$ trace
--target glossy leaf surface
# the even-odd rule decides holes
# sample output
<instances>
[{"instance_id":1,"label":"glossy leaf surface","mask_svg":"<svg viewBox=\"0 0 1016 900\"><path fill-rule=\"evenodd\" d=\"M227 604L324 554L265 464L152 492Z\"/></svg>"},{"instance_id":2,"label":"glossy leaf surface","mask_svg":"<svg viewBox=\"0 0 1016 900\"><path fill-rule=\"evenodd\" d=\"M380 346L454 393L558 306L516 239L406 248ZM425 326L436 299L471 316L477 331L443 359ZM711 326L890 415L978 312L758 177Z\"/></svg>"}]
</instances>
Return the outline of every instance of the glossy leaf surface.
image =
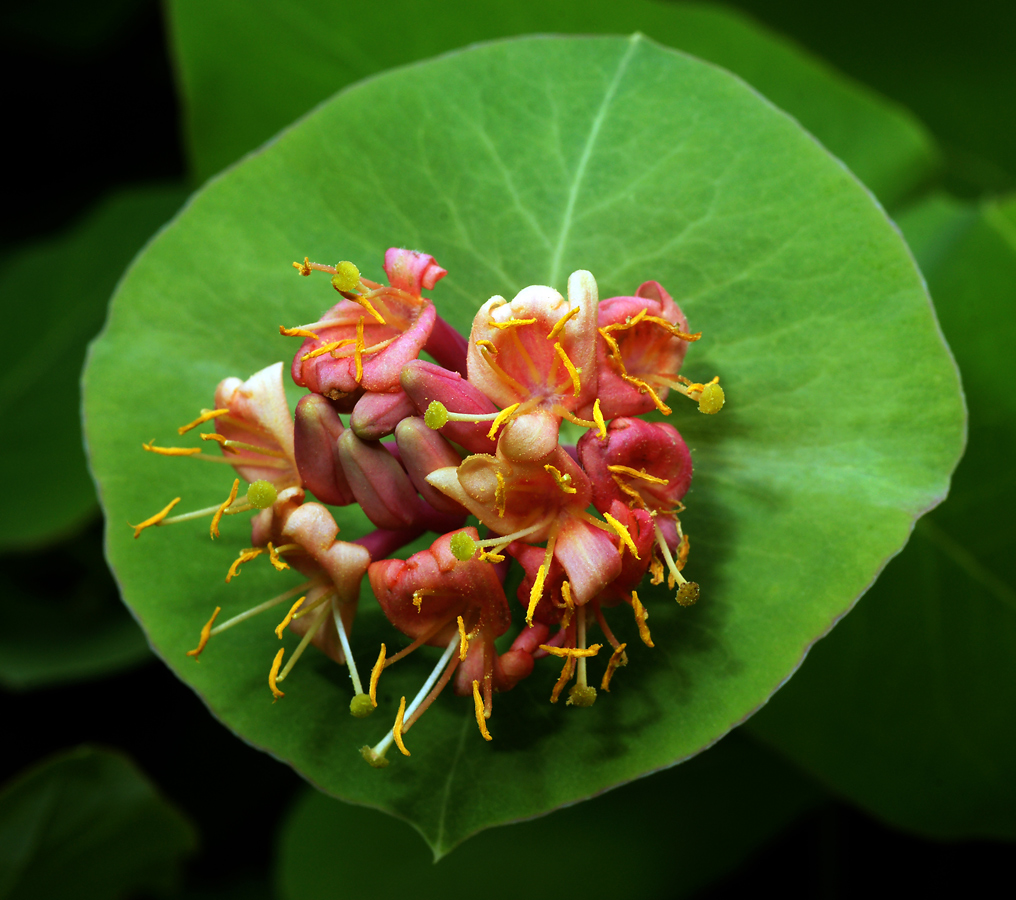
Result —
<instances>
[{"instance_id":1,"label":"glossy leaf surface","mask_svg":"<svg viewBox=\"0 0 1016 900\"><path fill-rule=\"evenodd\" d=\"M646 899L687 897L730 871L804 812L816 807L825 799L821 790L775 756L735 733L696 760L544 817L483 832L460 846L435 867L430 850L406 824L372 810L354 807L310 790L299 800L284 825L279 845L277 881L280 900L328 900L339 894L348 900L368 900L376 895L379 872L387 883L409 885L420 896L438 896L450 885L482 884L486 900L509 900L519 894L519 878L513 876L520 860L538 860L551 848L556 860L599 860L581 880L581 894L589 900L634 896ZM551 900L560 896L562 884L553 874L527 876L525 890L530 900ZM313 860L329 859L328 865L315 865Z\"/></svg>"},{"instance_id":2,"label":"glossy leaf surface","mask_svg":"<svg viewBox=\"0 0 1016 900\"><path fill-rule=\"evenodd\" d=\"M160 796L147 778L119 753L83 747L49 759L18 778L0 793L0 895L9 900L47 900L72 896L86 900L112 900L119 897L167 893L179 880L181 862L195 849L195 833L189 822Z\"/></svg>"},{"instance_id":3,"label":"glossy leaf surface","mask_svg":"<svg viewBox=\"0 0 1016 900\"><path fill-rule=\"evenodd\" d=\"M444 0L428 4L425 15L412 0L393 0L382 5L333 3L329 0L266 0L241 6L227 0L208 0L199 4L171 0L169 5L174 47L179 66L191 158L197 177L203 180L263 142L293 119L347 84L375 73L480 41L526 33L626 34L638 31L657 41L732 70L797 119L839 157L889 206L918 188L935 168L938 154L924 129L909 113L838 73L782 37L730 9L702 4L663 3L652 0L548 0L477 5L461 0Z\"/></svg>"},{"instance_id":4,"label":"glossy leaf surface","mask_svg":"<svg viewBox=\"0 0 1016 900\"><path fill-rule=\"evenodd\" d=\"M1011 713L1016 701L1011 652L1016 640L1016 571L1014 567L1016 482L1012 448L1016 445L1016 405L1011 388L1016 376L1016 228L1013 224L1016 202L976 209L937 198L908 213L900 222L928 279L940 320L961 368L970 415L969 443L947 502L919 522L912 540L844 624L816 647L804 671L751 724L751 729L843 794L896 825L934 836L1016 838L1016 724Z\"/></svg>"},{"instance_id":5,"label":"glossy leaf surface","mask_svg":"<svg viewBox=\"0 0 1016 900\"><path fill-rule=\"evenodd\" d=\"M200 193L127 274L86 374L86 419L92 459L109 519L108 554L125 594L158 651L231 728L286 760L330 794L395 812L413 823L440 854L482 827L543 812L691 756L711 744L765 701L798 665L807 647L843 614L908 537L915 517L943 497L962 442L964 419L956 375L907 247L862 186L793 121L727 73L639 38L518 40L486 46L377 78L346 92ZM318 654L307 654L274 706L265 679L279 644L267 621L214 638L199 664L184 655L215 605L230 615L292 586L295 579L252 564L229 586L222 576L250 535L234 516L213 545L202 523L147 532L136 542L128 526L182 495L188 509L222 501L231 477L219 467L143 454L139 444L155 435L170 443L228 374L245 376L296 351L276 326L311 321L330 303L328 281L299 278L289 265L293 258L352 258L374 279L388 245L416 246L434 254L451 273L433 292L442 313L464 332L482 301L536 282L563 287L569 271L588 266L599 278L601 297L630 292L647 277L666 284L704 335L684 365L689 377L722 376L730 401L718 418L679 404L672 419L692 448L697 470L684 517L704 598L693 610L677 610L670 591L645 587L657 649L636 648L608 697L584 711L547 704L557 667L545 667L497 702L490 746L479 738L469 702L444 696L419 722L408 741L413 754L382 771L367 770L356 749L379 740L392 721L399 696L416 692L428 664L414 659L385 673L374 718L350 720L348 676ZM363 665L394 634L368 599L353 633ZM346 509L337 516L347 540L365 531L362 514ZM636 637L633 621L616 619L623 641Z\"/></svg>"}]
</instances>

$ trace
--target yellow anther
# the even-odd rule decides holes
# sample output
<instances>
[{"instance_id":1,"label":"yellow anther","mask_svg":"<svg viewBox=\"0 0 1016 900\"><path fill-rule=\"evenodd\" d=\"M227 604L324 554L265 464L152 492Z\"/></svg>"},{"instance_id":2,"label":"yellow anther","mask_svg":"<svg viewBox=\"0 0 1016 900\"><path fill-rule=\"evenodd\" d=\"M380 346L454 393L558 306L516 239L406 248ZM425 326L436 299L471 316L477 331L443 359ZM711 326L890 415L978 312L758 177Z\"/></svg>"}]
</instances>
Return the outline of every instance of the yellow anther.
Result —
<instances>
[{"instance_id":1,"label":"yellow anther","mask_svg":"<svg viewBox=\"0 0 1016 900\"><path fill-rule=\"evenodd\" d=\"M643 509L647 508L646 504L642 496L637 491L632 488L620 477L616 475L612 475L612 479L619 489L624 493L630 497L633 502L628 505L633 505Z\"/></svg>"},{"instance_id":2,"label":"yellow anther","mask_svg":"<svg viewBox=\"0 0 1016 900\"><path fill-rule=\"evenodd\" d=\"M241 550L237 559L231 564L226 577L226 583L230 583L231 579L239 574L239 566L267 552L266 548L249 548Z\"/></svg>"},{"instance_id":3,"label":"yellow anther","mask_svg":"<svg viewBox=\"0 0 1016 900\"><path fill-rule=\"evenodd\" d=\"M627 665L627 658L625 653L626 643L621 643L615 650L608 662L608 665L601 682L600 689L609 692L609 684L613 675L617 668Z\"/></svg>"},{"instance_id":4,"label":"yellow anther","mask_svg":"<svg viewBox=\"0 0 1016 900\"><path fill-rule=\"evenodd\" d=\"M218 507L213 515L210 526L210 535L212 539L220 536L219 525L225 512L232 504L237 496L240 481L237 477L234 482L229 495L225 501Z\"/></svg>"},{"instance_id":5,"label":"yellow anther","mask_svg":"<svg viewBox=\"0 0 1016 900\"><path fill-rule=\"evenodd\" d=\"M552 475L558 488L564 493L573 494L577 493L577 489L572 486L572 476L569 474L563 474L553 465L548 464L544 466L545 471Z\"/></svg>"},{"instance_id":6,"label":"yellow anther","mask_svg":"<svg viewBox=\"0 0 1016 900\"><path fill-rule=\"evenodd\" d=\"M495 507L499 517L503 518L505 514L506 504L506 483L503 474L499 471L495 472L497 483L495 490Z\"/></svg>"},{"instance_id":7,"label":"yellow anther","mask_svg":"<svg viewBox=\"0 0 1016 900\"><path fill-rule=\"evenodd\" d=\"M655 586L663 583L665 567L663 563L654 553L650 560L649 568L651 575L651 584Z\"/></svg>"},{"instance_id":8,"label":"yellow anther","mask_svg":"<svg viewBox=\"0 0 1016 900\"><path fill-rule=\"evenodd\" d=\"M665 404L653 388L649 384L642 380L622 372L622 379L633 385L639 389L640 393L648 393L657 409L664 415L669 415L672 411L670 407Z\"/></svg>"},{"instance_id":9,"label":"yellow anther","mask_svg":"<svg viewBox=\"0 0 1016 900\"><path fill-rule=\"evenodd\" d=\"M601 410L599 398L596 398L593 408L593 417L599 432L599 438L602 440L606 439L607 434L606 423Z\"/></svg>"},{"instance_id":10,"label":"yellow anther","mask_svg":"<svg viewBox=\"0 0 1016 900\"><path fill-rule=\"evenodd\" d=\"M387 325L386 321L378 311L365 296L357 296L349 298L369 312L376 321L382 325Z\"/></svg>"},{"instance_id":11,"label":"yellow anther","mask_svg":"<svg viewBox=\"0 0 1016 900\"><path fill-rule=\"evenodd\" d=\"M533 324L537 322L537 318L525 319L516 319L512 318L504 322L499 323L492 319L489 320L488 325L495 328L502 330L509 328Z\"/></svg>"},{"instance_id":12,"label":"yellow anther","mask_svg":"<svg viewBox=\"0 0 1016 900\"><path fill-rule=\"evenodd\" d=\"M640 559L637 549L626 527L609 513L603 514L605 520L620 539L623 545L628 547L636 559Z\"/></svg>"},{"instance_id":13,"label":"yellow anther","mask_svg":"<svg viewBox=\"0 0 1016 900\"><path fill-rule=\"evenodd\" d=\"M670 484L667 479L654 476L646 473L644 469L639 470L623 465L608 465L608 472L623 474L653 483L664 485Z\"/></svg>"},{"instance_id":14,"label":"yellow anther","mask_svg":"<svg viewBox=\"0 0 1016 900\"><path fill-rule=\"evenodd\" d=\"M379 655L371 673L368 693L373 707L377 707L376 693L380 675L384 668L386 652L386 645L382 643Z\"/></svg>"},{"instance_id":15,"label":"yellow anther","mask_svg":"<svg viewBox=\"0 0 1016 900\"><path fill-rule=\"evenodd\" d=\"M279 330L280 334L284 336L296 336L314 339L315 340L319 339L318 335L314 332L307 329L296 327L290 329L280 325Z\"/></svg>"},{"instance_id":16,"label":"yellow anther","mask_svg":"<svg viewBox=\"0 0 1016 900\"><path fill-rule=\"evenodd\" d=\"M222 608L217 606L211 617L202 628L200 633L199 644L195 649L187 651L186 655L194 657L197 660L199 656L204 649L209 640L212 627Z\"/></svg>"},{"instance_id":17,"label":"yellow anther","mask_svg":"<svg viewBox=\"0 0 1016 900\"><path fill-rule=\"evenodd\" d=\"M150 443L142 443L143 450L166 456L195 456L202 452L201 448L158 447L154 443L154 437Z\"/></svg>"},{"instance_id":18,"label":"yellow anther","mask_svg":"<svg viewBox=\"0 0 1016 900\"><path fill-rule=\"evenodd\" d=\"M482 348L495 355L498 353L498 349L492 341L485 339L475 341L476 346Z\"/></svg>"},{"instance_id":19,"label":"yellow anther","mask_svg":"<svg viewBox=\"0 0 1016 900\"><path fill-rule=\"evenodd\" d=\"M561 675L555 684L550 699L550 703L556 703L563 688L571 678L574 673L577 663L576 658L570 655L564 664Z\"/></svg>"},{"instance_id":20,"label":"yellow anther","mask_svg":"<svg viewBox=\"0 0 1016 900\"><path fill-rule=\"evenodd\" d=\"M493 421L492 425L488 432L487 437L493 439L497 431L506 421L510 420L512 416L521 404L518 402L507 407L500 412Z\"/></svg>"},{"instance_id":21,"label":"yellow anther","mask_svg":"<svg viewBox=\"0 0 1016 900\"><path fill-rule=\"evenodd\" d=\"M488 741L493 740L486 726L486 720L484 707L479 688L479 681L473 680L472 685L475 715L480 732L484 739Z\"/></svg>"},{"instance_id":22,"label":"yellow anther","mask_svg":"<svg viewBox=\"0 0 1016 900\"><path fill-rule=\"evenodd\" d=\"M560 318L555 324L547 336L547 340L554 340L557 336L563 330L566 323L574 316L580 312L582 306L575 306Z\"/></svg>"},{"instance_id":23,"label":"yellow anther","mask_svg":"<svg viewBox=\"0 0 1016 900\"><path fill-rule=\"evenodd\" d=\"M678 549L678 554L676 562L677 568L680 571L684 569L690 552L690 544L688 536L686 534L682 534L682 539Z\"/></svg>"},{"instance_id":24,"label":"yellow anther","mask_svg":"<svg viewBox=\"0 0 1016 900\"><path fill-rule=\"evenodd\" d=\"M393 729L393 735L394 741L402 754L407 757L411 755L404 743L402 737L403 719L406 707L406 697L402 696Z\"/></svg>"},{"instance_id":25,"label":"yellow anther","mask_svg":"<svg viewBox=\"0 0 1016 900\"><path fill-rule=\"evenodd\" d=\"M533 626L533 616L539 602L542 597L543 589L548 567L545 562L540 567L531 590L530 599L526 616L526 621L529 626Z\"/></svg>"},{"instance_id":26,"label":"yellow anther","mask_svg":"<svg viewBox=\"0 0 1016 900\"><path fill-rule=\"evenodd\" d=\"M273 547L272 542L268 542L267 547L269 554L269 559L272 566L278 571L282 571L291 568L286 562L280 558L279 553L289 551L287 550L295 549L299 546L294 544L283 545L278 548Z\"/></svg>"},{"instance_id":27,"label":"yellow anther","mask_svg":"<svg viewBox=\"0 0 1016 900\"><path fill-rule=\"evenodd\" d=\"M159 512L135 526L128 523L130 527L134 528L134 538L137 539L142 531L147 528L153 526L158 525L181 500L178 496Z\"/></svg>"},{"instance_id":28,"label":"yellow anther","mask_svg":"<svg viewBox=\"0 0 1016 900\"><path fill-rule=\"evenodd\" d=\"M277 684L277 679L285 650L285 648L280 648L273 661L268 678L268 683L273 695L276 700L284 696L284 692L278 689Z\"/></svg>"},{"instance_id":29,"label":"yellow anther","mask_svg":"<svg viewBox=\"0 0 1016 900\"><path fill-rule=\"evenodd\" d=\"M306 598L305 596L298 599L292 606L280 624L275 629L276 636L281 640L285 629L293 619L295 613L301 606Z\"/></svg>"},{"instance_id":30,"label":"yellow anther","mask_svg":"<svg viewBox=\"0 0 1016 900\"><path fill-rule=\"evenodd\" d=\"M301 361L306 361L310 359L316 358L339 348L353 342L351 338L327 343L301 356Z\"/></svg>"},{"instance_id":31,"label":"yellow anther","mask_svg":"<svg viewBox=\"0 0 1016 900\"><path fill-rule=\"evenodd\" d=\"M463 617L460 615L457 619L460 643L459 656L459 661L465 661L468 651L469 643L469 639L466 634Z\"/></svg>"},{"instance_id":32,"label":"yellow anther","mask_svg":"<svg viewBox=\"0 0 1016 900\"><path fill-rule=\"evenodd\" d=\"M354 351L355 367L356 371L355 378L355 382L359 385L363 376L363 370L362 355L366 347L364 340L364 317L358 318Z\"/></svg>"},{"instance_id":33,"label":"yellow anther","mask_svg":"<svg viewBox=\"0 0 1016 900\"><path fill-rule=\"evenodd\" d=\"M573 395L578 398L581 388L580 374L581 369L576 368L559 342L554 344L554 348L555 352L564 365L570 377L573 389Z\"/></svg>"},{"instance_id":34,"label":"yellow anther","mask_svg":"<svg viewBox=\"0 0 1016 900\"><path fill-rule=\"evenodd\" d=\"M494 563L499 563L504 561L505 557L494 550L489 551L481 549L477 557L479 561Z\"/></svg>"},{"instance_id":35,"label":"yellow anther","mask_svg":"<svg viewBox=\"0 0 1016 900\"><path fill-rule=\"evenodd\" d=\"M223 415L229 414L230 409L222 408L224 409L206 410L202 410L202 414L196 419L190 423L178 428L178 434L182 435L200 425L206 422Z\"/></svg>"},{"instance_id":36,"label":"yellow anther","mask_svg":"<svg viewBox=\"0 0 1016 900\"><path fill-rule=\"evenodd\" d=\"M645 315L644 321L653 323L663 328L673 336L685 341L690 342L698 341L702 336L702 332L694 333L688 333L681 330L675 325L660 317Z\"/></svg>"},{"instance_id":37,"label":"yellow anther","mask_svg":"<svg viewBox=\"0 0 1016 900\"><path fill-rule=\"evenodd\" d=\"M632 590L632 606L641 638L644 644L650 648L654 647L650 632L646 622L649 616L648 612L639 599L636 592Z\"/></svg>"},{"instance_id":38,"label":"yellow anther","mask_svg":"<svg viewBox=\"0 0 1016 900\"><path fill-rule=\"evenodd\" d=\"M422 610L422 604L424 597L437 593L434 589L421 588L413 592L412 602L419 614Z\"/></svg>"},{"instance_id":39,"label":"yellow anther","mask_svg":"<svg viewBox=\"0 0 1016 900\"><path fill-rule=\"evenodd\" d=\"M550 645L540 644L539 648L545 651L549 654L561 658L567 657L580 658L590 658L596 656L602 647L602 644L593 644L586 648L555 647Z\"/></svg>"},{"instance_id":40,"label":"yellow anther","mask_svg":"<svg viewBox=\"0 0 1016 900\"><path fill-rule=\"evenodd\" d=\"M605 341L615 362L619 367L623 376L627 373L619 347L616 341L606 328L599 328L598 332Z\"/></svg>"},{"instance_id":41,"label":"yellow anther","mask_svg":"<svg viewBox=\"0 0 1016 900\"><path fill-rule=\"evenodd\" d=\"M570 623L575 611L575 608L569 580L562 582L562 597L564 601L566 610L561 621L561 628L567 628Z\"/></svg>"},{"instance_id":42,"label":"yellow anther","mask_svg":"<svg viewBox=\"0 0 1016 900\"><path fill-rule=\"evenodd\" d=\"M295 261L292 263L293 267L299 270L300 274L304 276L308 276L311 274L312 268L308 257L305 257L303 264Z\"/></svg>"},{"instance_id":43,"label":"yellow anther","mask_svg":"<svg viewBox=\"0 0 1016 900\"><path fill-rule=\"evenodd\" d=\"M213 441L219 444L222 448L224 452L230 451L230 448L226 446L228 441L223 435L216 433L201 433L200 437L204 441Z\"/></svg>"}]
</instances>

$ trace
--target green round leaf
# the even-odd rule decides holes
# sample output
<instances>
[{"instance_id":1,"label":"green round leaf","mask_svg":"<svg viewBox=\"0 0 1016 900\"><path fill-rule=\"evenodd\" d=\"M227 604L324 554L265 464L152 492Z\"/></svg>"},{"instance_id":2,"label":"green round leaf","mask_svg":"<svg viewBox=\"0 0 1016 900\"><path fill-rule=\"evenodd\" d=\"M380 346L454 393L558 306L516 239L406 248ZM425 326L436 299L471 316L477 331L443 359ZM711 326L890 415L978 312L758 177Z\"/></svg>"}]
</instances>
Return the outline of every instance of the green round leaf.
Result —
<instances>
[{"instance_id":1,"label":"green round leaf","mask_svg":"<svg viewBox=\"0 0 1016 900\"><path fill-rule=\"evenodd\" d=\"M415 825L440 854L480 828L548 810L689 757L708 746L764 703L905 542L916 516L942 499L963 440L964 416L955 372L908 249L863 187L795 123L727 72L636 38L528 39L484 46L373 79L341 95L198 194L126 276L86 372L86 428L109 524L108 554L125 594L157 650L228 725L339 797L395 812ZM441 697L408 736L413 757L370 771L356 753L390 727L400 695L413 695L432 660L409 659L384 674L374 717L351 719L346 672L317 654L306 654L274 705L265 680L280 643L262 619L214 638L198 664L184 655L216 604L230 615L288 588L295 580L253 563L228 586L222 576L250 535L234 516L213 545L202 523L145 532L137 542L126 524L146 518L177 495L192 509L224 500L230 477L218 467L142 454L139 443L192 419L222 377L249 374L296 351L276 326L311 321L332 301L328 280L300 279L289 266L293 258L352 259L368 278L379 278L384 248L399 245L431 251L451 273L433 292L440 311L463 331L486 298L538 282L562 287L572 269L592 269L603 297L630 293L644 280L657 279L670 289L705 336L690 352L683 371L691 378L723 377L729 403L719 416L703 416L687 403L671 417L693 448L697 474L683 520L693 539L690 569L704 590L696 609L677 609L671 590L643 587L657 649L642 648L630 617L611 616L632 660L591 710L547 703L557 670L546 665L495 704L490 745L479 737L468 698ZM375 604L366 601L354 631L356 656L369 666L380 642L397 640ZM337 516L347 540L364 532L359 511L341 510Z\"/></svg>"},{"instance_id":2,"label":"green round leaf","mask_svg":"<svg viewBox=\"0 0 1016 900\"><path fill-rule=\"evenodd\" d=\"M178 883L182 861L195 849L196 837L192 823L160 796L155 788L127 757L107 750L81 747L44 761L0 791L0 895L7 900L50 900L72 896L86 900L105 900L151 893L165 894Z\"/></svg>"},{"instance_id":3,"label":"green round leaf","mask_svg":"<svg viewBox=\"0 0 1016 900\"><path fill-rule=\"evenodd\" d=\"M1016 838L1016 723L1011 713L1016 701L1016 686L1012 678L1012 649L1016 641L1016 572L1011 561L1015 538L1016 473L1012 463L1016 434L1016 403L1011 388L1016 376L1012 350L1016 339L1016 229L1007 217L1016 214L1016 200L979 209L935 199L909 212L900 222L926 274L944 328L962 370L970 414L969 443L947 502L918 523L913 540L886 571L852 616L816 649L807 669L751 725L753 731L852 800L895 825L940 838Z\"/></svg>"}]
</instances>

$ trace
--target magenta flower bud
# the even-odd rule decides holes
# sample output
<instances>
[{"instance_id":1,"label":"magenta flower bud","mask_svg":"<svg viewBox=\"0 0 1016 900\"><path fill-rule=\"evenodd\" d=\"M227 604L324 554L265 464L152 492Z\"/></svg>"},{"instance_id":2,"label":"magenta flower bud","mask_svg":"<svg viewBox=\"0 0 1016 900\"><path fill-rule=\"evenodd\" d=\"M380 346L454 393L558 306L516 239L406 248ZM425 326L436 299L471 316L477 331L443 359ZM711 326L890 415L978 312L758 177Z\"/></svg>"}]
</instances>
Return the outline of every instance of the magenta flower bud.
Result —
<instances>
[{"instance_id":1,"label":"magenta flower bud","mask_svg":"<svg viewBox=\"0 0 1016 900\"><path fill-rule=\"evenodd\" d=\"M338 441L338 450L342 468L356 500L372 523L383 529L411 528L418 517L419 499L408 475L391 453L381 443L361 441L350 429L343 432Z\"/></svg>"},{"instance_id":2,"label":"magenta flower bud","mask_svg":"<svg viewBox=\"0 0 1016 900\"><path fill-rule=\"evenodd\" d=\"M488 416L497 413L498 409L485 394L456 373L422 360L416 360L407 364L403 369L400 377L401 385L422 416L433 401L440 401L450 412ZM491 422L474 423L450 421L439 430L446 438L459 444L472 453L494 453L495 441L487 437Z\"/></svg>"},{"instance_id":3,"label":"magenta flower bud","mask_svg":"<svg viewBox=\"0 0 1016 900\"><path fill-rule=\"evenodd\" d=\"M393 433L401 420L416 414L416 407L405 393L400 390L393 393L365 393L357 402L350 419L350 427L361 440L376 441Z\"/></svg>"},{"instance_id":4,"label":"magenta flower bud","mask_svg":"<svg viewBox=\"0 0 1016 900\"><path fill-rule=\"evenodd\" d=\"M634 418L617 418L608 425L606 440L602 440L591 430L578 441L577 448L580 462L592 484L594 506L602 513L609 510L614 500L627 504L633 501L640 507L667 514L672 514L689 488L692 475L692 460L686 444L674 427L665 423L650 423Z\"/></svg>"},{"instance_id":5,"label":"magenta flower bud","mask_svg":"<svg viewBox=\"0 0 1016 900\"><path fill-rule=\"evenodd\" d=\"M383 266L391 286L419 297L422 289L431 290L439 280L447 274L447 270L438 265L433 256L416 251L399 248L389 248L386 252Z\"/></svg>"},{"instance_id":6,"label":"magenta flower bud","mask_svg":"<svg viewBox=\"0 0 1016 900\"><path fill-rule=\"evenodd\" d=\"M338 458L338 439L344 429L340 418L333 406L326 398L317 394L308 394L301 399L296 408L294 438L296 462L304 485L321 501L328 504L340 506L348 505L354 502L354 496L347 482Z\"/></svg>"},{"instance_id":7,"label":"magenta flower bud","mask_svg":"<svg viewBox=\"0 0 1016 900\"><path fill-rule=\"evenodd\" d=\"M465 337L439 315L438 315L424 350L432 356L440 366L465 376L467 372L467 342Z\"/></svg>"},{"instance_id":8,"label":"magenta flower bud","mask_svg":"<svg viewBox=\"0 0 1016 900\"><path fill-rule=\"evenodd\" d=\"M425 478L432 472L443 467L457 467L461 461L459 455L449 442L437 432L431 429L418 417L402 419L395 431L396 443L401 455L402 462L412 483L426 501L437 510L453 514L466 515L465 508L429 484Z\"/></svg>"}]
</instances>

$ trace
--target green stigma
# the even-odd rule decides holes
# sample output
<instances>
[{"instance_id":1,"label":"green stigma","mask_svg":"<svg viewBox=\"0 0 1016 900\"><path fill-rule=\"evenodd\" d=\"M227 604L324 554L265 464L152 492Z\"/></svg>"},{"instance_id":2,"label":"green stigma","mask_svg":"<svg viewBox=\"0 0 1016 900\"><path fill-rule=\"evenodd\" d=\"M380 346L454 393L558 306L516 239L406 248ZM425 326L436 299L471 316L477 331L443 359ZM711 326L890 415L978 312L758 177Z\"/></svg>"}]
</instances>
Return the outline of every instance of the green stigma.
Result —
<instances>
[{"instance_id":1,"label":"green stigma","mask_svg":"<svg viewBox=\"0 0 1016 900\"><path fill-rule=\"evenodd\" d=\"M378 754L370 747L365 745L360 750L361 755L369 764L372 768L383 768L388 766L389 762L385 757Z\"/></svg>"},{"instance_id":2,"label":"green stigma","mask_svg":"<svg viewBox=\"0 0 1016 900\"><path fill-rule=\"evenodd\" d=\"M694 582L686 582L680 586L677 595L677 602L683 606L688 606L692 605L698 600L700 591L699 585Z\"/></svg>"},{"instance_id":3,"label":"green stigma","mask_svg":"<svg viewBox=\"0 0 1016 900\"><path fill-rule=\"evenodd\" d=\"M336 266L336 274L332 277L331 282L333 286L337 291L344 292L351 292L357 289L360 282L360 273L357 267L351 261L341 261Z\"/></svg>"},{"instance_id":4,"label":"green stigma","mask_svg":"<svg viewBox=\"0 0 1016 900\"><path fill-rule=\"evenodd\" d=\"M251 483L247 491L247 500L253 507L261 510L269 508L276 502L278 494L274 485L262 478Z\"/></svg>"},{"instance_id":5,"label":"green stigma","mask_svg":"<svg viewBox=\"0 0 1016 900\"><path fill-rule=\"evenodd\" d=\"M466 561L472 558L476 550L476 543L465 531L459 532L452 536L449 546L452 553L455 558L460 561Z\"/></svg>"},{"instance_id":6,"label":"green stigma","mask_svg":"<svg viewBox=\"0 0 1016 900\"><path fill-rule=\"evenodd\" d=\"M578 707L589 707L594 704L597 696L597 692L595 688L589 685L581 686L577 684L571 688L567 701L567 705L572 705Z\"/></svg>"},{"instance_id":7,"label":"green stigma","mask_svg":"<svg viewBox=\"0 0 1016 900\"><path fill-rule=\"evenodd\" d=\"M711 383L704 386L699 399L699 411L706 414L713 414L718 413L723 406L725 401L725 395L723 390L718 383Z\"/></svg>"},{"instance_id":8,"label":"green stigma","mask_svg":"<svg viewBox=\"0 0 1016 900\"><path fill-rule=\"evenodd\" d=\"M374 707L368 695L364 693L354 695L350 702L350 711L351 715L357 718L364 718L370 715L374 711Z\"/></svg>"},{"instance_id":9,"label":"green stigma","mask_svg":"<svg viewBox=\"0 0 1016 900\"><path fill-rule=\"evenodd\" d=\"M424 416L425 424L431 429L435 430L441 428L447 423L449 418L447 408L440 402L435 400L430 403Z\"/></svg>"}]
</instances>

